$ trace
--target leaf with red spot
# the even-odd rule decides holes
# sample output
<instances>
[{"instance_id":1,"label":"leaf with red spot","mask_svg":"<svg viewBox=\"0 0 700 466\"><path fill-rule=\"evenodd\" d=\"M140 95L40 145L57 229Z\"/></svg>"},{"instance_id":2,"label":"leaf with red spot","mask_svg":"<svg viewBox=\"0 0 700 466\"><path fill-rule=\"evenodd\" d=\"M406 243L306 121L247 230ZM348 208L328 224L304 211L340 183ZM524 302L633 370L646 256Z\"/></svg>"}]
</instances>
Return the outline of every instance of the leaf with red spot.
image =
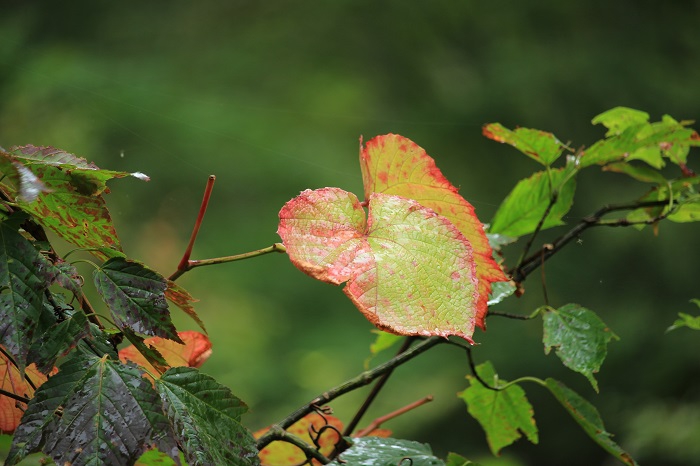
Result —
<instances>
[{"instance_id":1,"label":"leaf with red spot","mask_svg":"<svg viewBox=\"0 0 700 466\"><path fill-rule=\"evenodd\" d=\"M207 336L201 333L194 331L184 331L177 334L184 343L184 345L171 340L158 337L147 338L142 342L148 347L155 348L162 356L169 367L177 367L181 366L198 368L208 359L212 352L212 346L211 342ZM154 374L158 373L140 351L133 345L124 348L119 351L119 357L123 362L131 361L141 366L150 373Z\"/></svg>"},{"instance_id":2,"label":"leaf with red spot","mask_svg":"<svg viewBox=\"0 0 700 466\"><path fill-rule=\"evenodd\" d=\"M339 433L344 429L340 420L330 415L322 416L316 413L310 413L289 427L287 431L309 444L310 447L315 447L312 435L318 444L320 453L325 456L331 455L340 439ZM261 461L261 466L290 466L302 464L307 460L305 453L299 448L290 443L282 441L274 441L258 453ZM254 437L258 438L267 432L270 428L265 428L254 433ZM320 465L317 461L313 459L313 465Z\"/></svg>"},{"instance_id":3,"label":"leaf with red spot","mask_svg":"<svg viewBox=\"0 0 700 466\"><path fill-rule=\"evenodd\" d=\"M478 297L475 264L470 243L450 221L412 199L373 192L369 197L367 219L364 209L355 195L337 188L325 188L314 191L306 190L282 207L278 232L294 265L316 279L337 285L346 282L344 292L369 321L382 330L401 335L443 336L456 335L471 341L476 321L476 305Z\"/></svg>"},{"instance_id":4,"label":"leaf with red spot","mask_svg":"<svg viewBox=\"0 0 700 466\"><path fill-rule=\"evenodd\" d=\"M484 136L495 141L508 144L514 147L529 157L543 165L548 166L558 159L562 152L565 146L551 133L535 129L527 128L517 128L514 130L507 129L499 123L492 123L484 126L482 132Z\"/></svg>"},{"instance_id":5,"label":"leaf with red spot","mask_svg":"<svg viewBox=\"0 0 700 466\"><path fill-rule=\"evenodd\" d=\"M0 388L6 392L30 399L33 397L35 389L27 381L27 377L34 385L34 387L38 387L47 380L47 376L41 373L34 364L27 366L23 377L18 369L4 354L0 352ZM13 433L19 424L26 405L15 400L7 396L0 396L0 432L5 433ZM55 368L51 372L52 375L58 371Z\"/></svg>"},{"instance_id":6,"label":"leaf with red spot","mask_svg":"<svg viewBox=\"0 0 700 466\"><path fill-rule=\"evenodd\" d=\"M389 134L371 139L361 150L360 159L366 200L373 192L400 196L415 200L421 205L448 219L464 236L471 243L478 279L478 295L476 325L485 329L484 317L487 311L487 303L491 288L491 283L507 280L501 268L494 260L491 246L484 232L483 225L476 216L473 206L460 195L457 190L443 175L436 165L434 160L419 146L412 141L399 135Z\"/></svg>"}]
</instances>

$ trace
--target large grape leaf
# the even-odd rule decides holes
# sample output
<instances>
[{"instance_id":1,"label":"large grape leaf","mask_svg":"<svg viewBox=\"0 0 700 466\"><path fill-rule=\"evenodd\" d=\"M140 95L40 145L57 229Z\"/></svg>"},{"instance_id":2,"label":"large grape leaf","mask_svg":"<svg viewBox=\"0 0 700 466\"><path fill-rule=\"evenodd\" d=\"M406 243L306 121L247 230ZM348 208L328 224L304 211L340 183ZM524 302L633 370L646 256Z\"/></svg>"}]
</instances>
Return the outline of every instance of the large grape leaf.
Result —
<instances>
[{"instance_id":1,"label":"large grape leaf","mask_svg":"<svg viewBox=\"0 0 700 466\"><path fill-rule=\"evenodd\" d=\"M0 342L15 359L21 370L25 368L27 356L37 324L43 309L44 293L54 280L55 272L50 262L26 239L8 221L0 222Z\"/></svg>"},{"instance_id":2,"label":"large grape leaf","mask_svg":"<svg viewBox=\"0 0 700 466\"><path fill-rule=\"evenodd\" d=\"M564 224L562 218L572 206L576 183L567 168L538 172L526 179L520 181L504 200L495 215L489 229L490 233L496 233L517 237L533 232L546 212L554 193L558 194L556 200L540 228L544 229Z\"/></svg>"},{"instance_id":3,"label":"large grape leaf","mask_svg":"<svg viewBox=\"0 0 700 466\"><path fill-rule=\"evenodd\" d=\"M33 397L35 390L27 380L27 377L34 385L34 387L38 387L46 381L47 376L41 373L34 364L27 366L23 376L18 369L4 354L0 353L0 389L29 399ZM0 396L0 433L12 433L17 427L23 414L24 406L17 401L7 396Z\"/></svg>"},{"instance_id":4,"label":"large grape leaf","mask_svg":"<svg viewBox=\"0 0 700 466\"><path fill-rule=\"evenodd\" d=\"M121 327L127 327L138 333L154 336L159 336L181 342L171 319L166 299L164 294L167 287L166 279L154 271L147 268L140 263L118 257L108 260L101 268L94 271L94 279L97 290L104 301L109 307L116 322Z\"/></svg>"},{"instance_id":5,"label":"large grape leaf","mask_svg":"<svg viewBox=\"0 0 700 466\"><path fill-rule=\"evenodd\" d=\"M38 389L30 403L14 438L7 464L15 464L28 453L41 450L53 457L58 464L89 465L103 464L118 465L132 464L148 448L153 445L177 458L177 448L157 394L135 366L108 359L79 354L61 366L61 370Z\"/></svg>"},{"instance_id":6,"label":"large grape leaf","mask_svg":"<svg viewBox=\"0 0 700 466\"><path fill-rule=\"evenodd\" d=\"M329 415L322 416L316 413L310 413L290 426L287 431L307 443L312 448L318 447L318 451L325 456L329 456L335 449L340 440L343 425L339 419ZM307 459L305 453L298 447L290 443L282 441L273 441L259 452L259 456L262 466L293 466L303 464ZM264 428L254 433L254 437L258 438L267 432L270 428ZM312 460L312 465L319 465L318 460Z\"/></svg>"},{"instance_id":7,"label":"large grape leaf","mask_svg":"<svg viewBox=\"0 0 700 466\"><path fill-rule=\"evenodd\" d=\"M445 462L434 456L429 445L413 441L401 439L373 437L365 437L352 440L352 446L345 451L331 465L356 465L389 466L403 465L420 466L445 466Z\"/></svg>"},{"instance_id":8,"label":"large grape leaf","mask_svg":"<svg viewBox=\"0 0 700 466\"><path fill-rule=\"evenodd\" d=\"M376 137L367 142L360 152L360 162L363 179L365 200L369 199L372 193L381 193L401 196L415 200L422 206L430 208L453 223L471 244L478 278L478 293L476 324L483 329L485 325L484 318L487 311L487 303L491 288L491 283L507 280L500 266L494 261L491 247L484 231L484 227L477 217L473 206L460 195L457 189L443 175L427 152L412 141L399 135L389 134Z\"/></svg>"},{"instance_id":9,"label":"large grape leaf","mask_svg":"<svg viewBox=\"0 0 700 466\"><path fill-rule=\"evenodd\" d=\"M582 374L589 380L594 389L598 392L598 386L593 374L598 372L607 354L607 346L609 342L617 337L595 313L577 304L568 304L557 309L547 308L543 315L543 341L546 355L553 348L566 367Z\"/></svg>"},{"instance_id":10,"label":"large grape leaf","mask_svg":"<svg viewBox=\"0 0 700 466\"><path fill-rule=\"evenodd\" d=\"M143 342L144 345L155 348L162 356L168 367L199 367L208 359L212 352L211 348L212 346L211 342L207 336L201 333L194 331L186 331L177 333L183 342L183 344L174 341L157 337L146 338ZM132 345L119 350L119 358L123 361L131 361L141 366L149 372L154 374L158 372L149 362L148 360L136 346Z\"/></svg>"},{"instance_id":11,"label":"large grape leaf","mask_svg":"<svg viewBox=\"0 0 700 466\"><path fill-rule=\"evenodd\" d=\"M590 437L606 451L617 458L624 463L633 466L637 465L634 459L616 443L612 439L612 435L607 432L600 416L596 408L586 400L560 382L554 379L548 378L545 380L546 386L555 397Z\"/></svg>"},{"instance_id":12,"label":"large grape leaf","mask_svg":"<svg viewBox=\"0 0 700 466\"><path fill-rule=\"evenodd\" d=\"M517 385L511 385L504 389L496 390L491 389L505 383L503 379L499 379L491 363L487 362L476 367L477 375L493 388L486 388L475 376L467 376L471 386L458 395L467 403L468 411L480 424L485 431L488 443L493 454L498 455L502 448L511 444L523 435L534 444L538 443L538 432L533 415L533 409L526 397L524 390Z\"/></svg>"},{"instance_id":13,"label":"large grape leaf","mask_svg":"<svg viewBox=\"0 0 700 466\"><path fill-rule=\"evenodd\" d=\"M530 128L517 128L514 130L510 130L504 127L499 123L492 123L484 126L482 130L483 135L495 141L508 144L514 147L532 159L546 166L550 165L559 158L565 147L552 133Z\"/></svg>"},{"instance_id":14,"label":"large grape leaf","mask_svg":"<svg viewBox=\"0 0 700 466\"><path fill-rule=\"evenodd\" d=\"M374 192L369 198L367 220L362 206L355 195L337 188L325 188L314 191L307 190L284 206L280 212L279 232L291 260L299 269L317 279L337 285L347 281L344 291L366 318L380 329L403 335L441 336L458 335L470 341L475 327L477 294L474 262L469 242L449 221L413 200Z\"/></svg>"},{"instance_id":15,"label":"large grape leaf","mask_svg":"<svg viewBox=\"0 0 700 466\"><path fill-rule=\"evenodd\" d=\"M168 370L160 379L156 380L156 389L160 394L165 407L165 411L190 466L211 465L224 465L239 466L258 465L259 461L253 435L240 423L241 415L247 411L247 406L232 394L230 390L210 377L199 372L195 368L177 367Z\"/></svg>"}]
</instances>

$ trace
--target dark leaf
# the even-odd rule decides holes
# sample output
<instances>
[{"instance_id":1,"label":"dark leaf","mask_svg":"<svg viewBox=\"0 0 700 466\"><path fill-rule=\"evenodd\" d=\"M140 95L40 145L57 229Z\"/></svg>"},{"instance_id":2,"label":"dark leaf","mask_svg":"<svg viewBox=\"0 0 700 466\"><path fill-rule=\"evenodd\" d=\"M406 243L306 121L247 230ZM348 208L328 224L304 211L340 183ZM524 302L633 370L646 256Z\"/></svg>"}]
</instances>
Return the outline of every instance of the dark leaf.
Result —
<instances>
[{"instance_id":1,"label":"dark leaf","mask_svg":"<svg viewBox=\"0 0 700 466\"><path fill-rule=\"evenodd\" d=\"M46 374L52 370L58 358L65 356L69 352L76 347L79 341L90 334L89 324L86 315L81 311L76 311L66 315L63 320L57 321L49 328L42 333L32 344L29 354L28 360L37 364L40 371Z\"/></svg>"},{"instance_id":2,"label":"dark leaf","mask_svg":"<svg viewBox=\"0 0 700 466\"><path fill-rule=\"evenodd\" d=\"M166 413L190 466L213 465L247 466L259 464L254 437L240 422L241 415L248 410L246 405L232 394L229 389L193 368L178 367L169 369L161 378L156 380L156 389L160 394L164 404Z\"/></svg>"},{"instance_id":3,"label":"dark leaf","mask_svg":"<svg viewBox=\"0 0 700 466\"><path fill-rule=\"evenodd\" d=\"M352 438L352 446L343 452L338 459L330 464L337 465L341 464L346 465L398 466L446 466L443 461L434 456L429 445L409 440L373 437Z\"/></svg>"},{"instance_id":4,"label":"dark leaf","mask_svg":"<svg viewBox=\"0 0 700 466\"><path fill-rule=\"evenodd\" d=\"M631 456L612 440L612 435L606 431L601 418L596 408L583 398L560 382L549 377L545 382L548 389L590 437L606 451L617 458L624 463L633 466L637 464Z\"/></svg>"},{"instance_id":5,"label":"dark leaf","mask_svg":"<svg viewBox=\"0 0 700 466\"><path fill-rule=\"evenodd\" d=\"M120 328L129 328L138 333L154 336L159 336L181 342L172 323L165 296L167 282L165 278L137 262L131 261L117 257L109 260L99 269L94 272L94 280L98 291L110 309L115 320Z\"/></svg>"},{"instance_id":6,"label":"dark leaf","mask_svg":"<svg viewBox=\"0 0 700 466\"><path fill-rule=\"evenodd\" d=\"M156 347L145 343L143 338L136 334L128 328L124 328L123 330L124 335L138 352L141 356L142 355L152 368L156 370L159 375L168 370L169 364L161 354ZM151 374L155 376L158 374Z\"/></svg>"},{"instance_id":7,"label":"dark leaf","mask_svg":"<svg viewBox=\"0 0 700 466\"><path fill-rule=\"evenodd\" d=\"M44 292L53 281L55 274L52 264L36 250L32 244L6 222L1 222L0 227L0 343L13 355L21 370L25 367L27 355L36 327L43 309Z\"/></svg>"}]
</instances>

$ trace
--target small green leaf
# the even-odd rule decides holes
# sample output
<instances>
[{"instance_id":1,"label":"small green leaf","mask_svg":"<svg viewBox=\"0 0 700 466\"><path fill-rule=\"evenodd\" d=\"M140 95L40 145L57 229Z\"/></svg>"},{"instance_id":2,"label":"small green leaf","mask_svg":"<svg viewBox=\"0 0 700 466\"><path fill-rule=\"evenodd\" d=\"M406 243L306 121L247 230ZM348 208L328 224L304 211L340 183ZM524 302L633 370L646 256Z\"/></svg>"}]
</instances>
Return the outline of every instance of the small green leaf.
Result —
<instances>
[{"instance_id":1,"label":"small green leaf","mask_svg":"<svg viewBox=\"0 0 700 466\"><path fill-rule=\"evenodd\" d=\"M0 222L0 342L15 359L22 372L26 364L26 360L36 327L43 310L44 292L54 280L55 272L52 265L32 244L13 228L10 221Z\"/></svg>"},{"instance_id":2,"label":"small green leaf","mask_svg":"<svg viewBox=\"0 0 700 466\"><path fill-rule=\"evenodd\" d=\"M700 330L700 316L692 316L688 314L682 313L678 313L679 317L666 331L667 332L683 327L687 327L694 330ZM700 300L696 299L690 300L700 308Z\"/></svg>"},{"instance_id":3,"label":"small green leaf","mask_svg":"<svg viewBox=\"0 0 700 466\"><path fill-rule=\"evenodd\" d=\"M253 436L240 422L241 415L248 410L246 405L232 394L229 389L193 368L177 367L170 369L155 381L157 390L160 394L165 407L165 411L190 466L217 465L246 466L259 464Z\"/></svg>"},{"instance_id":4,"label":"small green leaf","mask_svg":"<svg viewBox=\"0 0 700 466\"><path fill-rule=\"evenodd\" d=\"M649 114L645 112L625 107L616 107L593 117L592 124L602 124L609 129L605 136L619 135L627 128L649 122Z\"/></svg>"},{"instance_id":5,"label":"small green leaf","mask_svg":"<svg viewBox=\"0 0 700 466\"><path fill-rule=\"evenodd\" d=\"M603 171L610 171L625 174L639 181L658 184L665 184L666 180L658 171L649 167L640 165L635 165L624 162L609 163L603 167Z\"/></svg>"},{"instance_id":6,"label":"small green leaf","mask_svg":"<svg viewBox=\"0 0 700 466\"><path fill-rule=\"evenodd\" d=\"M589 380L594 389L598 391L597 382L593 376L600 368L607 354L607 346L610 341L618 338L595 313L577 304L568 304L558 309L547 308L543 314L543 342L546 355L553 348L566 367L582 374Z\"/></svg>"},{"instance_id":7,"label":"small green leaf","mask_svg":"<svg viewBox=\"0 0 700 466\"><path fill-rule=\"evenodd\" d=\"M533 409L526 397L523 389L517 385L511 385L504 389L496 390L485 387L476 377L469 375L468 379L471 386L458 395L467 403L468 411L480 424L486 433L487 440L493 454L498 455L501 449L519 439L524 434L528 440L534 444L538 444L538 432L533 415ZM493 367L489 361L476 367L477 373L483 381L493 388L498 388L506 382L499 379Z\"/></svg>"},{"instance_id":8,"label":"small green leaf","mask_svg":"<svg viewBox=\"0 0 700 466\"><path fill-rule=\"evenodd\" d=\"M504 234L509 236L516 237L533 232L546 212L554 193L557 192L557 199L543 223L542 229L548 228L564 224L562 217L568 212L572 205L576 185L575 180L566 169L549 170L550 176L546 171L538 172L530 177L519 182L502 203L495 215L490 227L490 233Z\"/></svg>"},{"instance_id":9,"label":"small green leaf","mask_svg":"<svg viewBox=\"0 0 700 466\"><path fill-rule=\"evenodd\" d=\"M479 464L471 461L458 454L450 452L447 457L445 466L479 466Z\"/></svg>"},{"instance_id":10,"label":"small green leaf","mask_svg":"<svg viewBox=\"0 0 700 466\"><path fill-rule=\"evenodd\" d=\"M340 455L338 459L330 464L335 465L357 465L386 466L406 465L417 466L446 466L443 461L434 456L429 445L409 440L373 437L352 438L352 445Z\"/></svg>"},{"instance_id":11,"label":"small green leaf","mask_svg":"<svg viewBox=\"0 0 700 466\"><path fill-rule=\"evenodd\" d=\"M682 223L700 221L700 199L694 201L688 202L682 202L676 209L676 210L667 217L670 220L678 223Z\"/></svg>"},{"instance_id":12,"label":"small green leaf","mask_svg":"<svg viewBox=\"0 0 700 466\"><path fill-rule=\"evenodd\" d=\"M545 380L546 386L555 397L591 438L606 451L624 463L633 466L638 465L631 456L612 440L612 435L606 431L600 415L595 407L576 393L557 380L549 378Z\"/></svg>"},{"instance_id":13,"label":"small green leaf","mask_svg":"<svg viewBox=\"0 0 700 466\"><path fill-rule=\"evenodd\" d=\"M509 281L510 282L497 282L493 284L490 297L489 296L488 305L491 306L497 304L503 301L514 294L517 288L513 282Z\"/></svg>"},{"instance_id":14,"label":"small green leaf","mask_svg":"<svg viewBox=\"0 0 700 466\"><path fill-rule=\"evenodd\" d=\"M375 355L383 351L392 347L400 341L405 337L378 330L373 330L372 332L377 334L377 338L370 346L370 352Z\"/></svg>"},{"instance_id":15,"label":"small green leaf","mask_svg":"<svg viewBox=\"0 0 700 466\"><path fill-rule=\"evenodd\" d=\"M508 144L514 147L532 159L546 166L551 165L561 154L565 146L551 133L529 128L518 128L514 130L510 130L504 127L499 123L492 123L484 126L482 131L485 136L495 141Z\"/></svg>"},{"instance_id":16,"label":"small green leaf","mask_svg":"<svg viewBox=\"0 0 700 466\"><path fill-rule=\"evenodd\" d=\"M127 327L138 333L167 338L182 343L172 322L164 293L167 287L167 282L165 278L137 262L131 261L117 257L109 260L99 269L94 271L94 279L97 290L104 301L109 307L116 322L122 328Z\"/></svg>"}]
</instances>

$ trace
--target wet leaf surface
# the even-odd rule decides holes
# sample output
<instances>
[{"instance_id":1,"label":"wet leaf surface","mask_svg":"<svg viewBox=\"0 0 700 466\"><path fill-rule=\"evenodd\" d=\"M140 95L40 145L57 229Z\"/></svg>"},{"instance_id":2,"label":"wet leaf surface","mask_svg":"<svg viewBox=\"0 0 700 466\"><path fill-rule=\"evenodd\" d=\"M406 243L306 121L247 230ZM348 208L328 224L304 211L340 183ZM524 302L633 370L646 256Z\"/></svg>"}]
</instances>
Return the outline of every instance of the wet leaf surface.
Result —
<instances>
[{"instance_id":1,"label":"wet leaf surface","mask_svg":"<svg viewBox=\"0 0 700 466\"><path fill-rule=\"evenodd\" d=\"M353 445L341 454L339 460L333 461L333 465L345 464L352 465L385 466L407 465L418 466L446 466L443 461L434 456L429 445L413 441L391 438L369 437L352 439Z\"/></svg>"}]
</instances>

